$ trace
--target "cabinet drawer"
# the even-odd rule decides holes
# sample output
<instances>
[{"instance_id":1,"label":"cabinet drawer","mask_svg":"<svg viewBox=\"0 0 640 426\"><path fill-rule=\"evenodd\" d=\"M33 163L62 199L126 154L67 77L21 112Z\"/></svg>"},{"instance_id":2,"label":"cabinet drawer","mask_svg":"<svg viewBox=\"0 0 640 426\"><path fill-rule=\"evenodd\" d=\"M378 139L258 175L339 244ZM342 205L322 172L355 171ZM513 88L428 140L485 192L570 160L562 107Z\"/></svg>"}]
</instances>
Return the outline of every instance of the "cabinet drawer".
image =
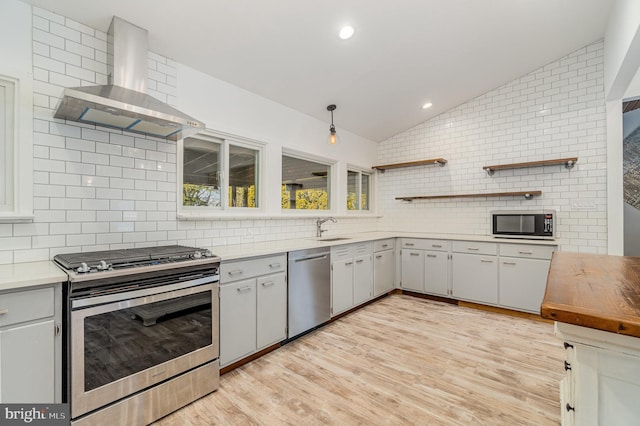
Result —
<instances>
[{"instance_id":1,"label":"cabinet drawer","mask_svg":"<svg viewBox=\"0 0 640 426\"><path fill-rule=\"evenodd\" d=\"M522 244L500 244L500 256L530 258L550 260L552 256L552 253L558 248L555 246L524 245Z\"/></svg>"},{"instance_id":2,"label":"cabinet drawer","mask_svg":"<svg viewBox=\"0 0 640 426\"><path fill-rule=\"evenodd\" d=\"M377 252L392 249L396 248L395 247L395 239L392 238L388 239L374 241L374 251Z\"/></svg>"},{"instance_id":3,"label":"cabinet drawer","mask_svg":"<svg viewBox=\"0 0 640 426\"><path fill-rule=\"evenodd\" d=\"M371 254L373 251L373 242L365 242L361 243L357 243L341 245L331 247L331 260L334 261L339 260L343 260L366 254Z\"/></svg>"},{"instance_id":4,"label":"cabinet drawer","mask_svg":"<svg viewBox=\"0 0 640 426\"><path fill-rule=\"evenodd\" d=\"M371 254L373 251L373 246L374 248L373 242L369 241L370 242L365 242L353 244L353 248L352 248L354 255L354 256L358 256L367 254Z\"/></svg>"},{"instance_id":5,"label":"cabinet drawer","mask_svg":"<svg viewBox=\"0 0 640 426\"><path fill-rule=\"evenodd\" d=\"M254 258L243 260L227 262L222 262L220 269L220 280L222 284L248 278L280 272L286 271L287 264L286 255L282 254L280 255Z\"/></svg>"},{"instance_id":6,"label":"cabinet drawer","mask_svg":"<svg viewBox=\"0 0 640 426\"><path fill-rule=\"evenodd\" d=\"M54 317L54 287L49 287L33 290L23 291L11 293L7 293L0 295L0 327L43 318Z\"/></svg>"},{"instance_id":7,"label":"cabinet drawer","mask_svg":"<svg viewBox=\"0 0 640 426\"><path fill-rule=\"evenodd\" d=\"M460 253L478 254L493 255L497 255L498 251L497 244L495 243L482 242L460 241L453 241L453 251Z\"/></svg>"},{"instance_id":8,"label":"cabinet drawer","mask_svg":"<svg viewBox=\"0 0 640 426\"><path fill-rule=\"evenodd\" d=\"M449 251L451 246L451 242L447 240L431 239L424 239L402 238L401 248L406 249L430 250L437 251Z\"/></svg>"}]
</instances>

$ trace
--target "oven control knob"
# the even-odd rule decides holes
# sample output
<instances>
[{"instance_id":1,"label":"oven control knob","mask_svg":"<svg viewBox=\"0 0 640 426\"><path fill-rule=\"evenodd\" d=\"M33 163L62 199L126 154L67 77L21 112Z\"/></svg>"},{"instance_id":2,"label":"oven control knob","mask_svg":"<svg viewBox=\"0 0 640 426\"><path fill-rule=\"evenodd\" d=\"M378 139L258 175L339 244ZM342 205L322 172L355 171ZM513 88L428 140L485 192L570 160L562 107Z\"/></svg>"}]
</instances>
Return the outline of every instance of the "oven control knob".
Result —
<instances>
[{"instance_id":1,"label":"oven control knob","mask_svg":"<svg viewBox=\"0 0 640 426\"><path fill-rule=\"evenodd\" d=\"M80 263L82 264L75 270L79 273L86 273L90 271L92 269L84 262Z\"/></svg>"},{"instance_id":2,"label":"oven control knob","mask_svg":"<svg viewBox=\"0 0 640 426\"><path fill-rule=\"evenodd\" d=\"M193 255L193 258L196 259L200 259L202 257L202 253L200 251L196 251Z\"/></svg>"},{"instance_id":3,"label":"oven control knob","mask_svg":"<svg viewBox=\"0 0 640 426\"><path fill-rule=\"evenodd\" d=\"M99 264L98 266L97 264L97 269L100 270L107 270L109 269L111 265L107 264L104 260L101 260Z\"/></svg>"}]
</instances>

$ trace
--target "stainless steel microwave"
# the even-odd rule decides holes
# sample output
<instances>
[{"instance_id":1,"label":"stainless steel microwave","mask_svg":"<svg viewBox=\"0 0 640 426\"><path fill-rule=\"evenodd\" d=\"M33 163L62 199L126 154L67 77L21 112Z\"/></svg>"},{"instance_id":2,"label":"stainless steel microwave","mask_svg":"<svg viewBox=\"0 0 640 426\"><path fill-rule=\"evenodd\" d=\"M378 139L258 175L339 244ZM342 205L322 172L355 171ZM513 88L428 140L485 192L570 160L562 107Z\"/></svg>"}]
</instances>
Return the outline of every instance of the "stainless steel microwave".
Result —
<instances>
[{"instance_id":1,"label":"stainless steel microwave","mask_svg":"<svg viewBox=\"0 0 640 426\"><path fill-rule=\"evenodd\" d=\"M503 238L542 239L554 240L555 236L555 226L556 210L530 210L528 211L492 211L490 219L491 223L491 232L493 237Z\"/></svg>"}]
</instances>

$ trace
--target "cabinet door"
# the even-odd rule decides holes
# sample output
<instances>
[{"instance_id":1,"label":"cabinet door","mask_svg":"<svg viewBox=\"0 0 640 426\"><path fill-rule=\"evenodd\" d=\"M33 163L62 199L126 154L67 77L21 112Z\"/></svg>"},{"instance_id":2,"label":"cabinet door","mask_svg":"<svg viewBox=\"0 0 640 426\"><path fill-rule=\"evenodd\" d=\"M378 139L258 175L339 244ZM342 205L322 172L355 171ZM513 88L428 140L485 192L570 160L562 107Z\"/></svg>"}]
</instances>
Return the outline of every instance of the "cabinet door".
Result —
<instances>
[{"instance_id":1,"label":"cabinet door","mask_svg":"<svg viewBox=\"0 0 640 426\"><path fill-rule=\"evenodd\" d=\"M401 281L402 288L405 290L424 292L424 251L420 250L411 250L403 249L401 256L401 272L402 276Z\"/></svg>"},{"instance_id":2,"label":"cabinet door","mask_svg":"<svg viewBox=\"0 0 640 426\"><path fill-rule=\"evenodd\" d=\"M374 296L378 296L392 290L394 286L395 268L395 258L393 249L380 252L374 254Z\"/></svg>"},{"instance_id":3,"label":"cabinet door","mask_svg":"<svg viewBox=\"0 0 640 426\"><path fill-rule=\"evenodd\" d=\"M226 365L251 353L256 349L256 279L252 279L220 286L220 365Z\"/></svg>"},{"instance_id":4,"label":"cabinet door","mask_svg":"<svg viewBox=\"0 0 640 426\"><path fill-rule=\"evenodd\" d=\"M261 349L270 345L286 339L287 311L287 293L286 276L283 272L282 274L257 278L257 349Z\"/></svg>"},{"instance_id":5,"label":"cabinet door","mask_svg":"<svg viewBox=\"0 0 640 426\"><path fill-rule=\"evenodd\" d=\"M332 314L335 315L353 307L353 279L354 263L353 259L346 259L348 260L337 261L332 263Z\"/></svg>"},{"instance_id":6,"label":"cabinet door","mask_svg":"<svg viewBox=\"0 0 640 426\"><path fill-rule=\"evenodd\" d=\"M45 321L6 329L0 332L0 403L54 403L55 389L54 320L50 319Z\"/></svg>"},{"instance_id":7,"label":"cabinet door","mask_svg":"<svg viewBox=\"0 0 640 426\"><path fill-rule=\"evenodd\" d=\"M354 305L358 305L372 298L373 294L373 268L372 255L368 254L354 258L355 265L354 266L354 276L353 281L354 289L353 291Z\"/></svg>"},{"instance_id":8,"label":"cabinet door","mask_svg":"<svg viewBox=\"0 0 640 426\"><path fill-rule=\"evenodd\" d=\"M498 271L497 256L492 256L474 255L470 254L454 253L452 260L453 282L452 289L454 297L482 303L493 304L498 304Z\"/></svg>"},{"instance_id":9,"label":"cabinet door","mask_svg":"<svg viewBox=\"0 0 640 426\"><path fill-rule=\"evenodd\" d=\"M549 270L550 261L537 259L509 258L502 257L500 261L499 272L499 305L507 307L532 312L539 313L546 286L547 275Z\"/></svg>"},{"instance_id":10,"label":"cabinet door","mask_svg":"<svg viewBox=\"0 0 640 426\"><path fill-rule=\"evenodd\" d=\"M425 277L424 281L425 285L425 292L444 296L448 296L448 252L430 251L425 251L424 255L425 269Z\"/></svg>"}]
</instances>

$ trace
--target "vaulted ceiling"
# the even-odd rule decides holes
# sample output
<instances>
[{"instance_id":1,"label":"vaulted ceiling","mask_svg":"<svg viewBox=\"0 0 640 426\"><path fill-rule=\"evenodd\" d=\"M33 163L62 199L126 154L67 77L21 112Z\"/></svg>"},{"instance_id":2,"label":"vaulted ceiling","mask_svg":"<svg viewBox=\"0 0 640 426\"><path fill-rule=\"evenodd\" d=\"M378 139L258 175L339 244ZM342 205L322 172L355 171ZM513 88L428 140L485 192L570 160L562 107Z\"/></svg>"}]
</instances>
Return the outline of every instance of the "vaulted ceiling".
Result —
<instances>
[{"instance_id":1,"label":"vaulted ceiling","mask_svg":"<svg viewBox=\"0 0 640 426\"><path fill-rule=\"evenodd\" d=\"M113 15L118 16L148 30L150 50L328 123L330 117L325 106L336 103L335 125L374 141L383 140L540 67L603 37L613 0L359 0L271 0L113 0L88 3L84 0L24 0L105 32ZM350 40L340 40L338 30L347 23L355 27L355 35ZM420 107L430 101L434 106L425 110Z\"/></svg>"}]
</instances>

